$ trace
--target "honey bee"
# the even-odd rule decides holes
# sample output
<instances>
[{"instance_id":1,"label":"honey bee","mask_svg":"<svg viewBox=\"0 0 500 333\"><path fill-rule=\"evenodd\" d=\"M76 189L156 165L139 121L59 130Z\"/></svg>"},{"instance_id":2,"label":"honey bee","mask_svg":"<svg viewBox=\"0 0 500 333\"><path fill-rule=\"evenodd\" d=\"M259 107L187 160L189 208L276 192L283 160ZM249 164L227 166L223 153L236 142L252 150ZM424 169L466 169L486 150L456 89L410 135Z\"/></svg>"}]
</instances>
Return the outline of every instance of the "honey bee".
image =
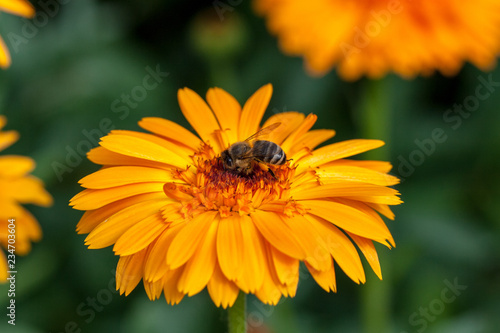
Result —
<instances>
[{"instance_id":1,"label":"honey bee","mask_svg":"<svg viewBox=\"0 0 500 333\"><path fill-rule=\"evenodd\" d=\"M225 170L233 170L239 174L249 175L253 170L254 162L262 162L266 164L277 165L283 165L286 161L286 155L282 148L277 144L273 142L265 140L257 140L257 138L268 134L282 124L279 122L268 126L260 130L245 140L243 141L234 143L227 149L221 153L221 157Z\"/></svg>"}]
</instances>

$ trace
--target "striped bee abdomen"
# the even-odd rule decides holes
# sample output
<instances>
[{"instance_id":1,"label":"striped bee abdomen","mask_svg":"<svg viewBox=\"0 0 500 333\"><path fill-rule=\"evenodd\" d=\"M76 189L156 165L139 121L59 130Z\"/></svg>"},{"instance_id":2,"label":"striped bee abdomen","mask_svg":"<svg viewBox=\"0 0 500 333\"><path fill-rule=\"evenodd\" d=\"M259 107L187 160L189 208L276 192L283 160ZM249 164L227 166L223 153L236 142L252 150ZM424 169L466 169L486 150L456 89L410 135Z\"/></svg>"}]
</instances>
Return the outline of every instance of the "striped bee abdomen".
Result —
<instances>
[{"instance_id":1,"label":"striped bee abdomen","mask_svg":"<svg viewBox=\"0 0 500 333\"><path fill-rule=\"evenodd\" d=\"M283 165L286 161L286 154L280 146L273 142L265 140L259 140L254 142L252 149L252 155L256 158L260 160L265 163L276 165Z\"/></svg>"}]
</instances>

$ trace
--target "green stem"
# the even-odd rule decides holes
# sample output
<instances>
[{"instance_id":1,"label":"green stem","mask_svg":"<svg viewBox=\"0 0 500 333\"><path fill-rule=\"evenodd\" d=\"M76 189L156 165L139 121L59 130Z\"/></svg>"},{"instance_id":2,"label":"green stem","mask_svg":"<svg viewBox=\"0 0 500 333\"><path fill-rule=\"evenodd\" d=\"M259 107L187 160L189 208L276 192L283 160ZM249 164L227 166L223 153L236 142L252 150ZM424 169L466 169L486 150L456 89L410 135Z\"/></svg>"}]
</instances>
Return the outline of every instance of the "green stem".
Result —
<instances>
[{"instance_id":1,"label":"green stem","mask_svg":"<svg viewBox=\"0 0 500 333\"><path fill-rule=\"evenodd\" d=\"M387 147L390 143L391 119L392 118L391 107L389 100L389 82L386 80L371 80L365 82L364 89L361 98L360 106L358 112L361 135L366 139L378 139L386 142L386 147L370 151L366 153L366 159L389 160L389 150Z\"/></svg>"},{"instance_id":2,"label":"green stem","mask_svg":"<svg viewBox=\"0 0 500 333\"><path fill-rule=\"evenodd\" d=\"M370 159L388 161L390 158L390 146L392 110L390 99L390 90L388 78L384 80L367 81L361 101L358 113L362 137L368 139L377 139L382 140L387 144L384 147L365 153L366 159ZM383 281L377 281L374 279L368 279L367 283L363 287L361 291L361 313L363 328L363 332L370 333L389 332L391 325L391 300L392 296L391 281L391 271L390 258L387 257L387 253L383 249L379 254L379 259L381 263L383 276Z\"/></svg>"},{"instance_id":3,"label":"green stem","mask_svg":"<svg viewBox=\"0 0 500 333\"><path fill-rule=\"evenodd\" d=\"M228 309L228 321L229 333L246 333L247 329L246 320L246 294L243 292L241 290L233 306Z\"/></svg>"}]
</instances>

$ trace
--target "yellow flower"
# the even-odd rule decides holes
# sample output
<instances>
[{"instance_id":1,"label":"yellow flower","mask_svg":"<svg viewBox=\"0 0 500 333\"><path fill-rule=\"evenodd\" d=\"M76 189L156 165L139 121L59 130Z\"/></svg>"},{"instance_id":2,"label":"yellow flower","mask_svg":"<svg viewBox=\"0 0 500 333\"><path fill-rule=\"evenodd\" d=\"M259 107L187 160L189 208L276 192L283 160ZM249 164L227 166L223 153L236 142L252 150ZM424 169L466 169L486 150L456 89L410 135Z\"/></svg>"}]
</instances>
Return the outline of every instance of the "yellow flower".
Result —
<instances>
[{"instance_id":1,"label":"yellow flower","mask_svg":"<svg viewBox=\"0 0 500 333\"><path fill-rule=\"evenodd\" d=\"M0 0L0 10L6 12L16 15L25 17L29 18L34 16L35 12L33 7L29 1L23 0ZM10 54L6 45L2 38L0 36L0 68L6 68L10 66L11 62Z\"/></svg>"},{"instance_id":2,"label":"yellow flower","mask_svg":"<svg viewBox=\"0 0 500 333\"><path fill-rule=\"evenodd\" d=\"M87 157L104 168L79 181L86 189L73 197L70 204L76 209L86 211L76 228L79 233L89 233L84 243L92 249L103 248L114 244L113 251L120 256L117 268L117 288L127 296L142 279L148 296L154 301L163 292L168 303L177 304L185 295L192 296L206 288L215 304L224 308L233 304L239 292L254 293L263 303L276 304L281 296L294 296L299 278L299 262L303 261L319 285L328 291L336 289L334 262L356 283L365 283L364 269L354 243L358 246L380 279L381 271L373 240L390 247L395 242L378 212L392 219L393 215L388 205L400 204L397 191L387 187L399 181L386 173L392 168L388 162L351 160L345 158L384 145L379 140L354 140L336 143L314 150L316 146L334 136L334 130L310 130L318 117L312 114L305 116L297 111L273 115L262 126L281 123L266 139L280 145L290 160L280 167L255 163L253 172L246 176L224 168L220 154L232 144L245 140L260 129L260 122L272 95L272 86L268 84L259 89L242 107L231 95L219 88L210 88L206 97L208 104L197 94L188 88L179 90L178 97L181 111L200 137L173 122L159 118L144 118L138 125L154 134L116 130L101 139L100 146L90 151Z\"/></svg>"},{"instance_id":3,"label":"yellow flower","mask_svg":"<svg viewBox=\"0 0 500 333\"><path fill-rule=\"evenodd\" d=\"M15 250L8 254L25 255L31 250L31 241L37 241L41 239L42 233L39 225L35 218L25 209L20 205L28 203L44 206L48 206L52 204L52 197L44 189L42 182L37 178L28 174L35 168L35 162L28 157L12 155L0 156L0 243L6 250L13 249L9 244L14 246ZM5 132L0 132L0 151L8 147L18 140L18 133L14 131L7 131ZM6 258L4 253L0 250L0 282L6 282L8 268ZM10 219L15 219L15 242L8 240ZM5 116L0 116L0 130L5 126L6 120Z\"/></svg>"},{"instance_id":4,"label":"yellow flower","mask_svg":"<svg viewBox=\"0 0 500 333\"><path fill-rule=\"evenodd\" d=\"M335 67L344 79L353 80L365 75L371 78L380 78L392 70L406 79L420 74L429 75L438 70L446 75L452 75L458 72L466 60L483 70L489 70L495 65L500 49L500 2L496 0L467 0L458 2L451 0L438 1L428 0L413 1L407 0L368 0L360 1L322 0L312 1L290 0L255 0L254 4L257 12L265 16L269 31L278 36L281 48L286 54L303 56L307 67L311 73L323 74Z\"/></svg>"}]
</instances>

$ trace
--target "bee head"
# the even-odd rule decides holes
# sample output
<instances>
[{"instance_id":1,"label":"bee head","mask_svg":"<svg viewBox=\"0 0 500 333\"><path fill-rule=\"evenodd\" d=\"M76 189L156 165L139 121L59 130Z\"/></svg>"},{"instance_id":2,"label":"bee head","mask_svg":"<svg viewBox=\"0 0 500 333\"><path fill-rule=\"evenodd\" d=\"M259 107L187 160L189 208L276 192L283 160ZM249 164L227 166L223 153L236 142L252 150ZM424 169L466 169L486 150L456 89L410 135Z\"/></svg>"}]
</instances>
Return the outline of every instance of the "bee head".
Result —
<instances>
[{"instance_id":1,"label":"bee head","mask_svg":"<svg viewBox=\"0 0 500 333\"><path fill-rule=\"evenodd\" d=\"M226 150L221 153L221 157L223 164L225 168L232 169L236 166L234 166L234 161L227 150Z\"/></svg>"}]
</instances>

